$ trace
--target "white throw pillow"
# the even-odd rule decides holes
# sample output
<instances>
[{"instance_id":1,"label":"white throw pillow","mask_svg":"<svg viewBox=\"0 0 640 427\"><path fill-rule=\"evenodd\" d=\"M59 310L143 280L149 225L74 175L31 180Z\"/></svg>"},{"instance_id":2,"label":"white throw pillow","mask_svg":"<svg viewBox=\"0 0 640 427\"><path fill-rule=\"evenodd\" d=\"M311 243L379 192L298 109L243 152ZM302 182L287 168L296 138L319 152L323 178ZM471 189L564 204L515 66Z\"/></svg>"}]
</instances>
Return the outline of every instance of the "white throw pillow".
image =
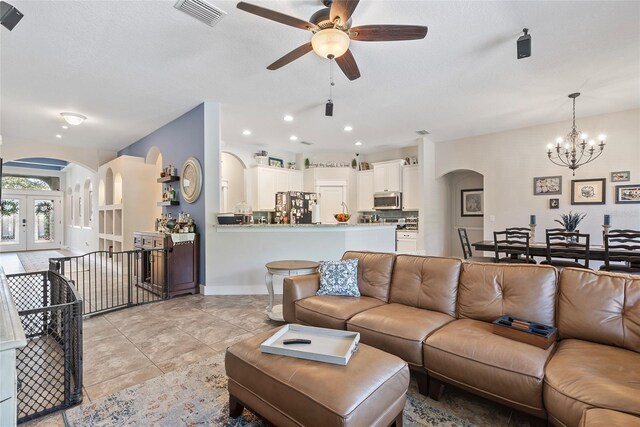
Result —
<instances>
[{"instance_id":1,"label":"white throw pillow","mask_svg":"<svg viewBox=\"0 0 640 427\"><path fill-rule=\"evenodd\" d=\"M334 295L359 297L360 294L357 282L358 259L348 259L350 260L332 261L319 261L320 287L316 295Z\"/></svg>"}]
</instances>

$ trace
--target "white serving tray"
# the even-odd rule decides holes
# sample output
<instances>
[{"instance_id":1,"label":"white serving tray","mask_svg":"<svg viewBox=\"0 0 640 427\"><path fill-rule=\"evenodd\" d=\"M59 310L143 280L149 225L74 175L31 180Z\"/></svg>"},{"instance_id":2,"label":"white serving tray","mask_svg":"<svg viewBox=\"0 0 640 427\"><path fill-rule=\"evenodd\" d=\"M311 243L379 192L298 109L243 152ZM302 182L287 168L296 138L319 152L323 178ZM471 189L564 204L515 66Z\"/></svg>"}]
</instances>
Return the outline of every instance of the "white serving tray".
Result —
<instances>
[{"instance_id":1,"label":"white serving tray","mask_svg":"<svg viewBox=\"0 0 640 427\"><path fill-rule=\"evenodd\" d=\"M293 324L289 324L284 326L261 344L260 348L263 353L268 353L341 365L346 365L357 348L360 338L360 334L356 332L337 330ZM311 344L298 344L284 345L283 340L294 338L311 339Z\"/></svg>"}]
</instances>

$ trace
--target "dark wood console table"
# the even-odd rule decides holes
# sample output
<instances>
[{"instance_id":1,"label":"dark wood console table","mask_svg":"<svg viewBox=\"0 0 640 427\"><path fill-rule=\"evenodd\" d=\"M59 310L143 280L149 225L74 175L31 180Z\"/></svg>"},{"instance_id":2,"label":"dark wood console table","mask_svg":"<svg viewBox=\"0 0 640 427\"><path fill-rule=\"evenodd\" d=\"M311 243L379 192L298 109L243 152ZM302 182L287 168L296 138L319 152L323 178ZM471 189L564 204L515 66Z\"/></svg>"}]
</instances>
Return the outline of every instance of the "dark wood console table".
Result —
<instances>
[{"instance_id":1,"label":"dark wood console table","mask_svg":"<svg viewBox=\"0 0 640 427\"><path fill-rule=\"evenodd\" d=\"M171 234L152 232L134 232L134 250L143 250L138 258L136 268L136 284L155 294L160 294L164 297L171 298L177 295L199 293L199 235L197 234L189 241L174 241Z\"/></svg>"}]
</instances>

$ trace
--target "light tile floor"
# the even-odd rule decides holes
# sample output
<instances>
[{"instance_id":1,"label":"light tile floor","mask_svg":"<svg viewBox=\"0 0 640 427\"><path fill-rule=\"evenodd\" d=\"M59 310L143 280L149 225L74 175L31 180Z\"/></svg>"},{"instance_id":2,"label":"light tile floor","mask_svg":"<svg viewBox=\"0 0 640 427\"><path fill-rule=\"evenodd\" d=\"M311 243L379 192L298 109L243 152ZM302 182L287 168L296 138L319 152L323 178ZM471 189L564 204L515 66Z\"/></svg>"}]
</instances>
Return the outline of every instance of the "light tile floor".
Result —
<instances>
[{"instance_id":1,"label":"light tile floor","mask_svg":"<svg viewBox=\"0 0 640 427\"><path fill-rule=\"evenodd\" d=\"M83 327L84 375L84 399L91 400L103 397L221 352L233 343L283 324L267 319L264 313L267 303L267 296L215 296L187 295L169 300L126 309L85 319ZM30 426L63 426L62 414L58 413L23 425ZM276 298L278 304L282 298Z\"/></svg>"},{"instance_id":2,"label":"light tile floor","mask_svg":"<svg viewBox=\"0 0 640 427\"><path fill-rule=\"evenodd\" d=\"M106 396L221 352L236 342L282 324L267 319L264 313L267 303L267 296L216 296L188 295L166 301L151 303L85 319L83 327L84 373L83 397L86 402ZM442 400L434 404L444 410L466 419L479 426L527 426L529 421L520 414L481 398L448 386ZM61 411L21 425L31 427L64 427ZM0 262L5 268L7 274L21 272L22 265L15 254L0 254ZM281 303L281 297L276 297L276 303Z\"/></svg>"}]
</instances>

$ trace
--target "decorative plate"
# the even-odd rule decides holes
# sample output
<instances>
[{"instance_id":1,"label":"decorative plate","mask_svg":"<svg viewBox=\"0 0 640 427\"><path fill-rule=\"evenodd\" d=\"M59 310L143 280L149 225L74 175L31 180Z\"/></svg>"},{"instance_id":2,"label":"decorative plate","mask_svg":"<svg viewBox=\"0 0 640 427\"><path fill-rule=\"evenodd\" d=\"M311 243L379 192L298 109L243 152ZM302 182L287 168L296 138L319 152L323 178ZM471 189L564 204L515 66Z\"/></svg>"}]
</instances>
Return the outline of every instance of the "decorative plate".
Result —
<instances>
[{"instance_id":1,"label":"decorative plate","mask_svg":"<svg viewBox=\"0 0 640 427\"><path fill-rule=\"evenodd\" d=\"M202 185L202 170L200 164L196 158L190 157L185 162L182 168L182 172L180 184L182 194L185 201L189 203L194 203L198 198L200 194Z\"/></svg>"}]
</instances>

